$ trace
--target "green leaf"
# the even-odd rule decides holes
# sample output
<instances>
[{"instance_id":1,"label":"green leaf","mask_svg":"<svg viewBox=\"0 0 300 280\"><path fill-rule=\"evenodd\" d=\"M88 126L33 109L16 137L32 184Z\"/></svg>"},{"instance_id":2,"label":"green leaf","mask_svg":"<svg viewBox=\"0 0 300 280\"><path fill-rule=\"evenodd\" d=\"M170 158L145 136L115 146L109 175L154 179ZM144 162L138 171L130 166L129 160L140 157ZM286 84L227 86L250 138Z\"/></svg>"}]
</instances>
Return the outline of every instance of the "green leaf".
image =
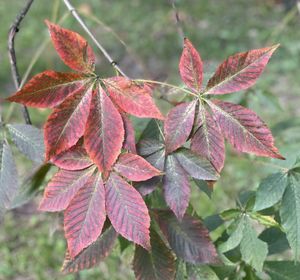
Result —
<instances>
[{"instance_id":1,"label":"green leaf","mask_svg":"<svg viewBox=\"0 0 300 280\"><path fill-rule=\"evenodd\" d=\"M29 159L38 163L42 163L44 161L44 157L45 149L44 144L43 135L41 130L31 125L23 124L8 124L7 127L11 135L13 141L17 147L20 151L22 153L29 158Z\"/></svg>"},{"instance_id":2,"label":"green leaf","mask_svg":"<svg viewBox=\"0 0 300 280\"><path fill-rule=\"evenodd\" d=\"M240 249L242 257L243 260L248 264L258 271L262 271L263 265L268 253L268 248L267 243L264 242L257 237L257 233L256 232L251 225L249 218L246 218L243 233L243 237L240 244Z\"/></svg>"},{"instance_id":3,"label":"green leaf","mask_svg":"<svg viewBox=\"0 0 300 280\"><path fill-rule=\"evenodd\" d=\"M177 259L176 264L176 273L175 280L183 280L187 279L187 271L186 264L183 260L179 259Z\"/></svg>"},{"instance_id":4,"label":"green leaf","mask_svg":"<svg viewBox=\"0 0 300 280\"><path fill-rule=\"evenodd\" d=\"M295 259L299 260L300 256L300 183L299 176L295 173L290 173L288 177L288 184L282 200L280 211L280 215L282 223L282 226L287 234L287 238L294 254Z\"/></svg>"},{"instance_id":5,"label":"green leaf","mask_svg":"<svg viewBox=\"0 0 300 280\"><path fill-rule=\"evenodd\" d=\"M203 180L200 180L194 179L194 181L197 187L202 191L210 198L211 198L213 192L213 188L209 186L207 182Z\"/></svg>"},{"instance_id":6,"label":"green leaf","mask_svg":"<svg viewBox=\"0 0 300 280\"><path fill-rule=\"evenodd\" d=\"M270 276L272 280L297 280L299 279L300 271L300 264L290 261L267 261L266 263L265 261L264 269L266 273Z\"/></svg>"},{"instance_id":7,"label":"green leaf","mask_svg":"<svg viewBox=\"0 0 300 280\"><path fill-rule=\"evenodd\" d=\"M0 210L1 208L3 213L5 209L9 209L11 206L11 204L18 191L19 186L18 181L18 177L16 165L9 145L5 139L4 141L0 141Z\"/></svg>"},{"instance_id":8,"label":"green leaf","mask_svg":"<svg viewBox=\"0 0 300 280\"><path fill-rule=\"evenodd\" d=\"M241 210L239 209L229 209L222 212L220 215L223 220L230 220L236 218L241 214Z\"/></svg>"},{"instance_id":9,"label":"green leaf","mask_svg":"<svg viewBox=\"0 0 300 280\"><path fill-rule=\"evenodd\" d=\"M262 224L263 225L267 227L276 227L280 229L281 227L280 225L273 217L259 214L260 213L250 213L250 217L255 220Z\"/></svg>"},{"instance_id":10,"label":"green leaf","mask_svg":"<svg viewBox=\"0 0 300 280\"><path fill-rule=\"evenodd\" d=\"M207 265L197 265L187 264L187 269L189 280L219 280L219 279L215 272Z\"/></svg>"},{"instance_id":11,"label":"green leaf","mask_svg":"<svg viewBox=\"0 0 300 280\"><path fill-rule=\"evenodd\" d=\"M280 201L286 188L288 180L287 175L286 173L279 172L274 174L273 174L264 179L260 184L257 191L255 204L253 210L256 211L271 207L279 201Z\"/></svg>"}]
</instances>

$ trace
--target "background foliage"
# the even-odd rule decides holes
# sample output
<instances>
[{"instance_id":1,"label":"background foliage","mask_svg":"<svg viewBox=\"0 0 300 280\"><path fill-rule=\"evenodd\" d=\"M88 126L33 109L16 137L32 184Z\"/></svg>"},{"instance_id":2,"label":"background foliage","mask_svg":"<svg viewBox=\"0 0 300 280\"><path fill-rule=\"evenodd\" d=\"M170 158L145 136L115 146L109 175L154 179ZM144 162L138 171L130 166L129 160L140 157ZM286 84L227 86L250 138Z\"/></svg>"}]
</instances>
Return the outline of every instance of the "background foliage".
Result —
<instances>
[{"instance_id":1,"label":"background foliage","mask_svg":"<svg viewBox=\"0 0 300 280\"><path fill-rule=\"evenodd\" d=\"M177 1L186 32L205 60L206 68L205 78L210 77L217 63L236 52L278 43L282 45L275 54L263 78L259 80L255 87L244 94L236 93L223 98L245 105L257 112L271 128L278 147L287 160L283 162L237 154L230 148L227 152L226 164L210 201L204 193L193 192L192 203L198 215L203 218L234 206L239 194L255 190L262 179L276 171L275 165L291 167L299 153L300 125L299 97L300 33L300 18L295 7L289 11L271 1L248 0L211 0L197 1ZM181 46L174 22L174 16L168 1L153 0L115 1L112 6L111 1L87 0L84 4L80 1L72 1L78 7L88 24L96 35L130 76L146 78L164 78L175 83L180 83L177 67ZM62 276L58 273L65 248L59 223L59 216L36 212L36 203L30 203L23 208L7 214L2 222L0 229L0 279L74 279L78 276ZM41 0L35 2L23 23L16 42L18 63L22 75L48 35L43 19L61 18L67 9L59 1L51 1ZM5 97L14 90L11 80L5 41L9 27L24 1L11 0L9 5L2 0L0 4L1 25L0 30L1 43L0 50L1 75L0 79L1 97ZM134 279L130 266L133 247L129 247L120 255L120 248L116 248L110 257L96 269L79 273L82 279ZM46 69L66 70L49 43L30 76ZM49 111L45 110L29 109L35 126L40 126L44 121ZM28 175L31 163L14 151L17 156L18 170L22 177ZM20 110L12 110L9 104L3 104L4 117L11 113L10 122L22 122ZM102 73L112 74L111 66L98 54L97 69ZM62 25L83 34L77 23L69 16ZM274 255L270 258L275 260L290 256L291 252L287 251L279 256ZM169 109L167 104L160 102L161 109L165 112Z\"/></svg>"}]
</instances>

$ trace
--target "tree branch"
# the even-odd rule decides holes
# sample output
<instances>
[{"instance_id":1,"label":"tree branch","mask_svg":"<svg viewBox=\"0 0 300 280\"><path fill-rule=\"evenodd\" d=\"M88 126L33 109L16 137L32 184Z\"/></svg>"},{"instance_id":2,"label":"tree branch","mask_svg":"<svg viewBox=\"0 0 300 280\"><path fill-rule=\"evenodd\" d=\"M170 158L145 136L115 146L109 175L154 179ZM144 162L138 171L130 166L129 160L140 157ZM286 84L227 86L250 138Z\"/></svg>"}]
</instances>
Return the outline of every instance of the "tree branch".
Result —
<instances>
[{"instance_id":1,"label":"tree branch","mask_svg":"<svg viewBox=\"0 0 300 280\"><path fill-rule=\"evenodd\" d=\"M127 76L118 65L117 63L110 55L106 50L99 42L94 36L79 15L76 10L72 5L69 0L63 0L66 6L71 13L78 22L93 41L105 57L109 62L122 76L127 77Z\"/></svg>"},{"instance_id":2,"label":"tree branch","mask_svg":"<svg viewBox=\"0 0 300 280\"><path fill-rule=\"evenodd\" d=\"M27 0L27 1L25 5L21 10L17 16L13 24L11 25L8 36L8 44L9 56L11 67L12 75L16 89L18 90L19 89L21 80L17 65L16 55L15 53L14 42L16 34L19 30L19 26L29 10L33 1L34 0ZM27 124L31 124L31 120L30 117L28 110L26 106L23 106L23 115L24 119Z\"/></svg>"}]
</instances>

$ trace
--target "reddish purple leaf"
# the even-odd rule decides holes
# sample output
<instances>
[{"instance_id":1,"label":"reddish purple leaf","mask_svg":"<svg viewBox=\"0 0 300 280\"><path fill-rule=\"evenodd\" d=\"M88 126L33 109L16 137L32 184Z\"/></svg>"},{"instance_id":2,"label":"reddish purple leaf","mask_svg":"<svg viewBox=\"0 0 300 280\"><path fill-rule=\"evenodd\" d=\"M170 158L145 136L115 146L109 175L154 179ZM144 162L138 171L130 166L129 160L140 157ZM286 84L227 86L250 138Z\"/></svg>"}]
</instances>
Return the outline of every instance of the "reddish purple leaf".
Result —
<instances>
[{"instance_id":1,"label":"reddish purple leaf","mask_svg":"<svg viewBox=\"0 0 300 280\"><path fill-rule=\"evenodd\" d=\"M97 265L103 260L104 260L111 251L112 250L118 235L112 226L104 231L98 239L88 247L82 251L79 255L72 259L69 252L67 250L66 254L62 269L63 272L73 273L84 269L88 269Z\"/></svg>"},{"instance_id":2,"label":"reddish purple leaf","mask_svg":"<svg viewBox=\"0 0 300 280\"><path fill-rule=\"evenodd\" d=\"M247 51L249 52L239 53L231 56L220 65L214 75L209 81L206 90L206 94L225 94L242 90L250 87L255 84L255 83L263 71L273 53L278 47L280 45L276 45L271 47Z\"/></svg>"},{"instance_id":3,"label":"reddish purple leaf","mask_svg":"<svg viewBox=\"0 0 300 280\"><path fill-rule=\"evenodd\" d=\"M203 77L203 64L201 58L199 54L190 41L186 38L185 37L183 51L180 60L179 65L179 69L181 77L185 84L192 89L193 89L200 92L201 88Z\"/></svg>"},{"instance_id":4,"label":"reddish purple leaf","mask_svg":"<svg viewBox=\"0 0 300 280\"><path fill-rule=\"evenodd\" d=\"M190 195L190 187L188 174L182 167L174 155L169 155L166 160L165 169L165 175L163 178L163 184L164 196L167 203L170 208L175 214L180 221L184 215L189 203Z\"/></svg>"},{"instance_id":5,"label":"reddish purple leaf","mask_svg":"<svg viewBox=\"0 0 300 280\"><path fill-rule=\"evenodd\" d=\"M150 239L149 234L150 218L146 204L137 190L115 173L111 173L106 185L106 208L107 214L113 226L117 232L127 239L143 247L148 250L150 249Z\"/></svg>"},{"instance_id":6,"label":"reddish purple leaf","mask_svg":"<svg viewBox=\"0 0 300 280\"><path fill-rule=\"evenodd\" d=\"M86 127L84 135L84 141L85 147L90 157L97 165L100 172L105 171L109 171L120 154L124 138L124 131L122 119L120 114L101 87L93 92L93 95L91 104L91 108Z\"/></svg>"},{"instance_id":7,"label":"reddish purple leaf","mask_svg":"<svg viewBox=\"0 0 300 280\"><path fill-rule=\"evenodd\" d=\"M120 155L118 160L114 167L115 170L123 176L130 180L131 181L144 181L149 179L155 176L161 175L161 172L148 163L146 160L135 154L128 153Z\"/></svg>"},{"instance_id":8,"label":"reddish purple leaf","mask_svg":"<svg viewBox=\"0 0 300 280\"><path fill-rule=\"evenodd\" d=\"M137 189L142 196L145 196L153 192L158 186L158 185L161 181L162 176L158 176L160 177L154 177L146 181L144 181L134 184L135 188Z\"/></svg>"},{"instance_id":9,"label":"reddish purple leaf","mask_svg":"<svg viewBox=\"0 0 300 280\"><path fill-rule=\"evenodd\" d=\"M193 126L195 114L196 101L185 103L180 104L173 108L171 110L168 114L165 121L164 128L165 139L167 154L172 152L184 144L187 140L191 132Z\"/></svg>"},{"instance_id":10,"label":"reddish purple leaf","mask_svg":"<svg viewBox=\"0 0 300 280\"><path fill-rule=\"evenodd\" d=\"M69 149L69 150L65 151L54 157L52 157L51 162L57 166L58 167L67 170L81 170L86 168L92 165L93 163L88 156L88 155L81 143L77 144Z\"/></svg>"},{"instance_id":11,"label":"reddish purple leaf","mask_svg":"<svg viewBox=\"0 0 300 280\"><path fill-rule=\"evenodd\" d=\"M151 93L151 88L145 84L141 85L135 83L129 79L122 77L115 77L107 79L103 81L106 87L109 94L115 103L124 111L132 115L139 117L153 118L160 119L164 119L164 118L155 104L152 98Z\"/></svg>"},{"instance_id":12,"label":"reddish purple leaf","mask_svg":"<svg viewBox=\"0 0 300 280\"><path fill-rule=\"evenodd\" d=\"M123 148L131 152L136 154L137 153L136 149L135 138L135 133L134 128L131 121L126 114L127 113L122 113L124 114L121 114L124 126L125 136L124 142L123 144Z\"/></svg>"},{"instance_id":13,"label":"reddish purple leaf","mask_svg":"<svg viewBox=\"0 0 300 280\"><path fill-rule=\"evenodd\" d=\"M44 135L46 150L46 160L50 159L53 156L55 156L64 151L75 145L81 136L83 135L89 112L92 94L92 89L90 88L87 90L80 90L75 93L67 98L64 102L57 107L48 118L44 130Z\"/></svg>"},{"instance_id":14,"label":"reddish purple leaf","mask_svg":"<svg viewBox=\"0 0 300 280\"><path fill-rule=\"evenodd\" d=\"M202 156L206 158L211 162L218 172L220 172L224 166L225 156L225 151L224 138L222 134L218 125L209 113L204 109L202 105L199 108L198 117L196 123L197 129L191 140L191 150L198 154L198 155Z\"/></svg>"},{"instance_id":15,"label":"reddish purple leaf","mask_svg":"<svg viewBox=\"0 0 300 280\"><path fill-rule=\"evenodd\" d=\"M88 44L86 40L77 33L67 29L65 29L48 21L45 21L49 29L52 41L57 52L66 65L72 69L80 72L89 73L94 71L95 57L93 52L91 48Z\"/></svg>"},{"instance_id":16,"label":"reddish purple leaf","mask_svg":"<svg viewBox=\"0 0 300 280\"><path fill-rule=\"evenodd\" d=\"M43 108L52 107L56 106L62 102L66 97L70 95L76 91L83 89L89 80L84 76L79 74L73 73L64 73L47 70L35 76L30 80L26 83L24 87L12 96L8 98L9 101L21 103L27 106Z\"/></svg>"},{"instance_id":17,"label":"reddish purple leaf","mask_svg":"<svg viewBox=\"0 0 300 280\"><path fill-rule=\"evenodd\" d=\"M279 153L277 148L274 145L274 140L270 130L262 120L252 111L242 106L226 102L216 100L213 102L209 102L215 116L224 136L234 147L238 151L242 152L253 153L259 156L271 157L275 158L284 159Z\"/></svg>"},{"instance_id":18,"label":"reddish purple leaf","mask_svg":"<svg viewBox=\"0 0 300 280\"><path fill-rule=\"evenodd\" d=\"M64 224L65 234L68 244L68 248L71 258L75 258L82 250L97 240L101 232L106 218L105 209L105 192L103 183L100 174L91 176L85 185L80 190L72 200L64 213Z\"/></svg>"},{"instance_id":19,"label":"reddish purple leaf","mask_svg":"<svg viewBox=\"0 0 300 280\"><path fill-rule=\"evenodd\" d=\"M161 210L163 211L157 211L156 219L157 218L161 229L163 233L167 239L171 247L178 257L183 259L184 261L195 264L208 263L218 263L218 256L214 245L210 239L208 230L202 224L200 220L186 214L183 218L182 221L178 221L174 215L169 211Z\"/></svg>"},{"instance_id":20,"label":"reddish purple leaf","mask_svg":"<svg viewBox=\"0 0 300 280\"><path fill-rule=\"evenodd\" d=\"M56 173L45 189L43 199L40 204L39 210L52 212L59 211L66 209L70 202L74 197L78 191L82 188L89 179L95 169L93 167L88 169L76 171L61 170Z\"/></svg>"}]
</instances>

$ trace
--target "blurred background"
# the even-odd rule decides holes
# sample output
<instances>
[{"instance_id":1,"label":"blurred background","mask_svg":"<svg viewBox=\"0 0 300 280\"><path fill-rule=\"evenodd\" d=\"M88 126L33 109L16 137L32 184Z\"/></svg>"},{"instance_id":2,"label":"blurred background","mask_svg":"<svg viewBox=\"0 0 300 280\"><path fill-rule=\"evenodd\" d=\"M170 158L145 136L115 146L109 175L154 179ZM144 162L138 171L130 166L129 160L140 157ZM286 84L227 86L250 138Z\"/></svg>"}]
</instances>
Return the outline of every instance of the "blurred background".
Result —
<instances>
[{"instance_id":1,"label":"blurred background","mask_svg":"<svg viewBox=\"0 0 300 280\"><path fill-rule=\"evenodd\" d=\"M294 0L177 0L176 3L186 36L190 39L201 54L204 63L205 79L210 77L218 64L233 53L280 43L280 47L273 56L266 70L255 86L250 90L225 96L224 99L233 101L253 109L271 128L281 153L286 157L286 161L273 160L235 153L231 148L227 149L225 166L220 180L216 185L211 199L194 189L192 203L198 215L203 218L234 206L239 194L256 189L260 180L278 168L291 165L299 154L300 126L300 16ZM100 0L73 0L72 2L97 38L107 49L121 67L131 77L164 81L181 85L178 73L178 61L183 47L177 30L174 12L168 0L122 0L118 1ZM0 226L0 280L16 279L20 280L29 279L101 279L105 280L134 279L131 264L133 246L128 247L121 255L119 245L115 248L111 256L96 268L76 275L63 275L59 272L64 257L65 245L59 215L39 213L36 209L44 188L40 187L37 197L22 207L6 214ZM69 13L61 0L40 0L34 2L20 29L16 39L16 48L17 60L21 76L27 78L47 69L62 71L69 71L59 59L50 42L44 21L48 19L80 33L90 41L78 24ZM6 97L15 91L11 75L7 52L7 36L9 28L25 2L24 0L0 0L0 98ZM12 123L23 123L20 106L1 102L1 108L4 121ZM15 150L14 154L17 161L20 177L25 178L35 167ZM94 48L97 58L97 69L100 76L114 75L113 70L98 50ZM30 113L34 126L41 127L50 111L29 108ZM165 114L171 106L158 97L175 98L162 90L156 93L158 105ZM145 120L134 120L138 135L145 124Z\"/></svg>"}]
</instances>

